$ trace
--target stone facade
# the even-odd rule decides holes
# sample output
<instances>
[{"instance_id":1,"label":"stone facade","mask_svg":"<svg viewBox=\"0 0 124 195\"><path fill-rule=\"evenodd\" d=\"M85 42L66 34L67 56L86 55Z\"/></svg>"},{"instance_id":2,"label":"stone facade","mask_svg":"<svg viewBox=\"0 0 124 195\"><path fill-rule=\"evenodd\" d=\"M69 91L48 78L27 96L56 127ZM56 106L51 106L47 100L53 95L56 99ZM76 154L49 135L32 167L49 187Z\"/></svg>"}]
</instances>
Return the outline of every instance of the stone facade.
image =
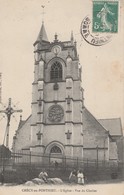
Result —
<instances>
[{"instance_id":1,"label":"stone facade","mask_svg":"<svg viewBox=\"0 0 124 195\"><path fill-rule=\"evenodd\" d=\"M109 130L102 126L89 111L85 108L84 104L83 91L81 80L81 67L77 53L76 42L73 41L73 35L71 35L70 41L62 42L57 39L57 34L53 42L50 42L49 43L43 23L41 29L35 44L34 42L34 53L35 57L34 70L34 80L32 86L32 114L22 125L22 121L14 137L13 146L13 150L20 150L24 149L29 152L38 153L46 155L52 155L62 157L66 156L92 160L94 159L101 160L110 160L110 149L109 145L112 140ZM32 159L34 162L38 160L37 158Z\"/></svg>"},{"instance_id":2,"label":"stone facade","mask_svg":"<svg viewBox=\"0 0 124 195\"><path fill-rule=\"evenodd\" d=\"M62 156L67 155L75 156L78 152L82 158L83 156L83 148L82 115L83 101L82 97L83 95L83 91L81 85L81 71L77 54L76 44L72 40L65 42L61 42L57 40L57 36L55 36L55 40L51 43L46 39L46 34L43 23L42 27L41 38L36 41L34 45L35 51L35 66L33 87L32 106L32 113L31 136L31 143L32 151L36 151L40 146L40 151L47 154L56 146L60 149Z\"/></svg>"},{"instance_id":3,"label":"stone facade","mask_svg":"<svg viewBox=\"0 0 124 195\"><path fill-rule=\"evenodd\" d=\"M83 110L83 125L84 143L84 158L87 159L97 159L97 158L101 160L109 160L109 143L111 140L109 133L95 118L85 107Z\"/></svg>"}]
</instances>

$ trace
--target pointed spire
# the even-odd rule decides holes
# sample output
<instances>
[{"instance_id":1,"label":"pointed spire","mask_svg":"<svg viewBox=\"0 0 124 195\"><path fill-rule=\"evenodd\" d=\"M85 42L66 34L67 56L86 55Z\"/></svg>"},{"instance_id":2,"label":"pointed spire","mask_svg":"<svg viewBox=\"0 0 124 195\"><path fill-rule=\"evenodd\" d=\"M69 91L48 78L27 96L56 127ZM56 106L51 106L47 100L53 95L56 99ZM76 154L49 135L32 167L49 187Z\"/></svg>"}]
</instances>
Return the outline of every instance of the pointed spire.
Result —
<instances>
[{"instance_id":1,"label":"pointed spire","mask_svg":"<svg viewBox=\"0 0 124 195\"><path fill-rule=\"evenodd\" d=\"M42 25L38 36L36 42L40 42L44 41L49 42L48 39L44 25L44 22L42 22Z\"/></svg>"}]
</instances>

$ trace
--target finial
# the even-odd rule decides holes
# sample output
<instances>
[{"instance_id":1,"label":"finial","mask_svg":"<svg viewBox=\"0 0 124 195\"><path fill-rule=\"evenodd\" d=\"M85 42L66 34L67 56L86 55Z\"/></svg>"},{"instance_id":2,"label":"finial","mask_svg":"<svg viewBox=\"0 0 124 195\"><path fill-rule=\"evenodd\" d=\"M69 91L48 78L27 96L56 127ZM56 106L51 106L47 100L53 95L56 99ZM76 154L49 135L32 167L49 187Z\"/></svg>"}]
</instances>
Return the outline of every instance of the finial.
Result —
<instances>
[{"instance_id":1,"label":"finial","mask_svg":"<svg viewBox=\"0 0 124 195\"><path fill-rule=\"evenodd\" d=\"M71 31L71 43L73 44L74 39L73 35L73 31Z\"/></svg>"},{"instance_id":2,"label":"finial","mask_svg":"<svg viewBox=\"0 0 124 195\"><path fill-rule=\"evenodd\" d=\"M44 10L45 6L43 5L41 5L42 9L42 24L44 24L44 14L45 14Z\"/></svg>"},{"instance_id":3,"label":"finial","mask_svg":"<svg viewBox=\"0 0 124 195\"><path fill-rule=\"evenodd\" d=\"M54 42L58 42L58 36L56 32L55 34L55 38Z\"/></svg>"},{"instance_id":4,"label":"finial","mask_svg":"<svg viewBox=\"0 0 124 195\"><path fill-rule=\"evenodd\" d=\"M9 103L11 103L11 98L9 98Z\"/></svg>"},{"instance_id":5,"label":"finial","mask_svg":"<svg viewBox=\"0 0 124 195\"><path fill-rule=\"evenodd\" d=\"M74 43L74 44L76 48L77 43L76 39Z\"/></svg>"},{"instance_id":6,"label":"finial","mask_svg":"<svg viewBox=\"0 0 124 195\"><path fill-rule=\"evenodd\" d=\"M22 121L22 115L20 115L20 121Z\"/></svg>"}]
</instances>

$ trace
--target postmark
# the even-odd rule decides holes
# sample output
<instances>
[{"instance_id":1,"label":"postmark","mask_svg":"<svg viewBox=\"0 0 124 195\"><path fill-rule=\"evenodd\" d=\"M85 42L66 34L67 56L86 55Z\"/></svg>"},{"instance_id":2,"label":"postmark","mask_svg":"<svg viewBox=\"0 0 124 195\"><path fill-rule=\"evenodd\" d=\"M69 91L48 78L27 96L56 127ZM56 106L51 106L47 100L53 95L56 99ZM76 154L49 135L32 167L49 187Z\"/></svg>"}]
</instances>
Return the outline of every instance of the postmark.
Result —
<instances>
[{"instance_id":1,"label":"postmark","mask_svg":"<svg viewBox=\"0 0 124 195\"><path fill-rule=\"evenodd\" d=\"M81 24L81 29L80 29L82 37L83 37L86 42L94 46L100 46L104 45L109 42L111 41L112 35L110 34L92 33L92 24L91 20L89 16L86 16L83 20Z\"/></svg>"},{"instance_id":2,"label":"postmark","mask_svg":"<svg viewBox=\"0 0 124 195\"><path fill-rule=\"evenodd\" d=\"M92 12L92 16L91 17L91 13L83 19L81 25L81 34L85 41L90 44L94 46L101 46L106 44L112 40L113 35L118 33L118 14L119 4L118 0L93 0L92 3L92 8L91 12Z\"/></svg>"},{"instance_id":3,"label":"postmark","mask_svg":"<svg viewBox=\"0 0 124 195\"><path fill-rule=\"evenodd\" d=\"M109 33L117 33L118 31L118 1L102 1L98 0L100 1L93 1L93 15L92 19L93 19L92 26L92 30L93 32L97 32L104 33L102 32Z\"/></svg>"}]
</instances>

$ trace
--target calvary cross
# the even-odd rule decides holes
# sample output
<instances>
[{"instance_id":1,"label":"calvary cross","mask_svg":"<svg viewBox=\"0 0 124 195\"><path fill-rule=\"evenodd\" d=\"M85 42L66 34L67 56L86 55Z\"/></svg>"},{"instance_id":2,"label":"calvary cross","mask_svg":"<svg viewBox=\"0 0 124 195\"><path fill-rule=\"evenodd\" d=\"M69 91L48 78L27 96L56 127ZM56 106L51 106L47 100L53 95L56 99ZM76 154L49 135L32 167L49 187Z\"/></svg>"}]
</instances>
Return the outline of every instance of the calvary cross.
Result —
<instances>
[{"instance_id":1,"label":"calvary cross","mask_svg":"<svg viewBox=\"0 0 124 195\"><path fill-rule=\"evenodd\" d=\"M22 112L22 110L16 110L12 108L11 103L11 98L9 98L8 107L4 110L0 110L0 113L2 113L6 114L7 118L7 122L6 129L4 137L3 144L4 144L6 138L6 145L4 146L9 147L9 130L11 118L11 115L16 112Z\"/></svg>"}]
</instances>

